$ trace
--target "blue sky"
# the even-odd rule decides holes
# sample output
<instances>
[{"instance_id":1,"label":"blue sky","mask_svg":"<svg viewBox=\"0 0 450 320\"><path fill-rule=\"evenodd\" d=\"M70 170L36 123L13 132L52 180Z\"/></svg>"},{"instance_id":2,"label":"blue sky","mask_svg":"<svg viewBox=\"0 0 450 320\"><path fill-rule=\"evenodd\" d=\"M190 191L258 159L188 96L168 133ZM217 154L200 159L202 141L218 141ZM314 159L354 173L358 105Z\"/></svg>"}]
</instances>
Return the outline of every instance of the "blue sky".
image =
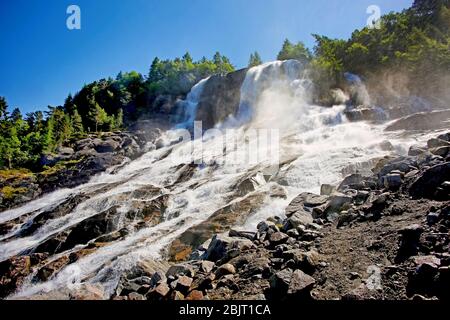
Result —
<instances>
[{"instance_id":1,"label":"blue sky","mask_svg":"<svg viewBox=\"0 0 450 320\"><path fill-rule=\"evenodd\" d=\"M250 53L257 50L265 61L274 60L285 38L295 41L301 40L311 48L314 44L311 34L316 33L335 38L348 38L353 30L364 26L369 15L365 12L368 6L374 4L379 6L383 14L392 11L399 11L411 5L413 0L184 0L0 0L0 96L5 96L11 108L20 107L23 112L46 109L47 105L60 105L70 92L75 93L85 84L98 79L116 75L120 71L136 70L146 75L153 57L172 58L183 55L188 50L196 60L204 56L211 57L216 50L228 56L236 67L246 67ZM81 7L81 30L68 30L66 26L66 9L71 3Z\"/></svg>"}]
</instances>

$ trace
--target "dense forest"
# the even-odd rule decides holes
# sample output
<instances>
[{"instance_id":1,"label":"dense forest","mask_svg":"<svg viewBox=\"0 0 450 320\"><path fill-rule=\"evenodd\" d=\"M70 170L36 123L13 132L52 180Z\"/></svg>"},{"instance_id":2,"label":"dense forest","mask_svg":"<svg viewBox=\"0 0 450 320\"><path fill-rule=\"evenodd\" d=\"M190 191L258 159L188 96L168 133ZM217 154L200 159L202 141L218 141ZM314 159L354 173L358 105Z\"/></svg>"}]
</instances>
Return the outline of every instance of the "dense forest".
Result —
<instances>
[{"instance_id":1,"label":"dense forest","mask_svg":"<svg viewBox=\"0 0 450 320\"><path fill-rule=\"evenodd\" d=\"M82 138L85 134L120 130L127 127L138 119L148 117L158 111L158 97L169 95L175 97L184 97L199 80L214 74L221 74L233 71L234 67L228 58L217 52L212 59L203 58L195 62L188 52L183 57L172 60L153 59L148 75L143 75L137 72L121 72L114 78L103 79L87 84L74 96L69 95L62 106L50 107L44 112L38 111L22 115L18 108L9 111L6 99L0 96L0 168L27 168L37 172L42 169L40 158L44 154L51 154L60 146ZM312 52L300 42L295 44L286 39L277 57L278 60L296 59L310 63L313 77L317 87L323 92L340 84L344 78L344 72L356 73L367 79L373 79L387 72L399 72L411 78L410 85L412 90L424 95L431 92L435 94L447 92L448 84L442 80L449 76L450 64L450 0L416 0L411 8L399 13L389 13L381 18L380 28L367 27L354 32L349 40L330 39L324 36L314 35L317 43ZM249 60L249 67L260 65L262 61L258 52L253 52Z\"/></svg>"}]
</instances>

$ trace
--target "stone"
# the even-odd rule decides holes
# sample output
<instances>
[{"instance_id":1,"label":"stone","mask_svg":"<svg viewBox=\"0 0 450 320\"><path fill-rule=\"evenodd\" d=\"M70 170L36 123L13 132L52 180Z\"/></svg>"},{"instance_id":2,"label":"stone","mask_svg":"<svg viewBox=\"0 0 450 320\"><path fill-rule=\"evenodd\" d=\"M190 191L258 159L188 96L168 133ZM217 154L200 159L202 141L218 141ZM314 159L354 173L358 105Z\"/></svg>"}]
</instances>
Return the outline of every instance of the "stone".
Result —
<instances>
[{"instance_id":1,"label":"stone","mask_svg":"<svg viewBox=\"0 0 450 320\"><path fill-rule=\"evenodd\" d=\"M226 275L233 274L237 273L235 267L231 264L227 263L219 267L218 268L215 273L216 279L218 279Z\"/></svg>"},{"instance_id":2,"label":"stone","mask_svg":"<svg viewBox=\"0 0 450 320\"><path fill-rule=\"evenodd\" d=\"M173 291L171 295L171 300L177 301L184 300L185 300L185 297L181 292L177 291Z\"/></svg>"},{"instance_id":3,"label":"stone","mask_svg":"<svg viewBox=\"0 0 450 320\"><path fill-rule=\"evenodd\" d=\"M141 294L134 292L133 292L128 295L128 300L133 301L139 301L146 300L144 296Z\"/></svg>"},{"instance_id":4,"label":"stone","mask_svg":"<svg viewBox=\"0 0 450 320\"><path fill-rule=\"evenodd\" d=\"M309 293L313 287L315 283L315 279L301 271L302 270L295 270L291 277L288 289L288 294L291 295L302 295L306 293Z\"/></svg>"},{"instance_id":5,"label":"stone","mask_svg":"<svg viewBox=\"0 0 450 320\"><path fill-rule=\"evenodd\" d=\"M152 288L158 285L167 281L167 279L164 273L160 271L156 271L152 276L150 281L150 285Z\"/></svg>"},{"instance_id":6,"label":"stone","mask_svg":"<svg viewBox=\"0 0 450 320\"><path fill-rule=\"evenodd\" d=\"M450 146L450 143L447 141L437 138L433 138L429 140L428 139L427 144L428 148L433 148L446 147Z\"/></svg>"},{"instance_id":7,"label":"stone","mask_svg":"<svg viewBox=\"0 0 450 320\"><path fill-rule=\"evenodd\" d=\"M195 271L193 266L192 265L185 263L187 264L177 264L170 267L166 273L166 277L175 276L187 276L192 277L195 275Z\"/></svg>"},{"instance_id":8,"label":"stone","mask_svg":"<svg viewBox=\"0 0 450 320\"><path fill-rule=\"evenodd\" d=\"M396 173L394 174L389 174L383 177L383 184L386 189L391 190L398 190L400 187L402 183L402 178L400 174Z\"/></svg>"},{"instance_id":9,"label":"stone","mask_svg":"<svg viewBox=\"0 0 450 320\"><path fill-rule=\"evenodd\" d=\"M328 196L332 194L332 193L336 191L336 187L332 185L328 184L322 184L320 194L323 196Z\"/></svg>"},{"instance_id":10,"label":"stone","mask_svg":"<svg viewBox=\"0 0 450 320\"><path fill-rule=\"evenodd\" d=\"M450 150L450 146L444 146L440 147L431 149L430 150L431 153L437 156L444 157L445 157L449 154Z\"/></svg>"},{"instance_id":11,"label":"stone","mask_svg":"<svg viewBox=\"0 0 450 320\"><path fill-rule=\"evenodd\" d=\"M411 146L408 152L408 156L420 156L427 153L427 150L423 148L416 146Z\"/></svg>"},{"instance_id":12,"label":"stone","mask_svg":"<svg viewBox=\"0 0 450 320\"><path fill-rule=\"evenodd\" d=\"M329 197L329 200L326 207L326 212L338 212L342 211L345 207L347 205L351 204L353 199L351 196L348 196L344 194L336 192Z\"/></svg>"},{"instance_id":13,"label":"stone","mask_svg":"<svg viewBox=\"0 0 450 320\"><path fill-rule=\"evenodd\" d=\"M193 290L186 296L186 300L196 301L205 299L203 294L202 291L197 290Z\"/></svg>"},{"instance_id":14,"label":"stone","mask_svg":"<svg viewBox=\"0 0 450 320\"><path fill-rule=\"evenodd\" d=\"M441 264L441 260L435 256L431 255L427 255L429 256L419 256L413 257L413 260L415 264L417 267L421 267L423 264L427 264L431 266L436 268L440 266Z\"/></svg>"},{"instance_id":15,"label":"stone","mask_svg":"<svg viewBox=\"0 0 450 320\"><path fill-rule=\"evenodd\" d=\"M253 240L255 237L256 233L254 232L247 231L243 231L232 229L229 232L229 236L232 237L236 237L245 238L251 240Z\"/></svg>"},{"instance_id":16,"label":"stone","mask_svg":"<svg viewBox=\"0 0 450 320\"><path fill-rule=\"evenodd\" d=\"M415 198L434 198L437 188L441 186L445 181L450 181L450 161L445 163L436 165L424 171L412 184L409 190L410 194Z\"/></svg>"},{"instance_id":17,"label":"stone","mask_svg":"<svg viewBox=\"0 0 450 320\"><path fill-rule=\"evenodd\" d=\"M427 221L428 225L433 225L437 223L439 221L440 217L440 213L438 212L430 212L427 216Z\"/></svg>"},{"instance_id":18,"label":"stone","mask_svg":"<svg viewBox=\"0 0 450 320\"><path fill-rule=\"evenodd\" d=\"M215 235L212 240L205 254L205 260L216 261L226 258L232 258L228 256L232 250L234 254L238 254L241 252L255 247L252 241L244 238L228 237L224 235Z\"/></svg>"},{"instance_id":19,"label":"stone","mask_svg":"<svg viewBox=\"0 0 450 320\"><path fill-rule=\"evenodd\" d=\"M283 270L278 272L272 275L269 280L270 284L270 288L274 291L278 292L287 293L291 280L292 274L293 276L293 271L290 269L285 269Z\"/></svg>"},{"instance_id":20,"label":"stone","mask_svg":"<svg viewBox=\"0 0 450 320\"><path fill-rule=\"evenodd\" d=\"M299 225L303 225L305 226L311 223L313 223L313 218L311 214L311 213L302 210L295 213L287 219L286 224L285 222L284 230L296 229Z\"/></svg>"},{"instance_id":21,"label":"stone","mask_svg":"<svg viewBox=\"0 0 450 320\"><path fill-rule=\"evenodd\" d=\"M150 301L150 299L154 299L158 300L164 298L169 294L170 290L170 288L167 283L161 283L153 289L148 292L147 297Z\"/></svg>"},{"instance_id":22,"label":"stone","mask_svg":"<svg viewBox=\"0 0 450 320\"><path fill-rule=\"evenodd\" d=\"M215 263L211 261L207 261L205 260L206 261L201 261L200 266L200 270L205 273L210 273L213 269L215 265Z\"/></svg>"},{"instance_id":23,"label":"stone","mask_svg":"<svg viewBox=\"0 0 450 320\"><path fill-rule=\"evenodd\" d=\"M363 185L363 181L364 179L362 175L358 173L357 173L346 176L338 187L337 189L338 191L342 191L348 188L354 189L358 189L362 187Z\"/></svg>"},{"instance_id":24,"label":"stone","mask_svg":"<svg viewBox=\"0 0 450 320\"><path fill-rule=\"evenodd\" d=\"M405 260L407 258L416 254L418 250L419 240L420 242L420 237L424 229L418 224L414 224L401 229L399 232L401 236L400 245L397 255L396 260L399 261Z\"/></svg>"},{"instance_id":25,"label":"stone","mask_svg":"<svg viewBox=\"0 0 450 320\"><path fill-rule=\"evenodd\" d=\"M187 292L192 284L193 280L193 279L187 276L180 276L176 281L176 290L180 291L181 292Z\"/></svg>"},{"instance_id":26,"label":"stone","mask_svg":"<svg viewBox=\"0 0 450 320\"><path fill-rule=\"evenodd\" d=\"M268 221L262 221L257 225L257 229L259 233L269 232L267 231L272 230L278 231L278 229L275 224L274 222Z\"/></svg>"},{"instance_id":27,"label":"stone","mask_svg":"<svg viewBox=\"0 0 450 320\"><path fill-rule=\"evenodd\" d=\"M288 240L289 236L284 233L280 232L275 232L270 236L269 240L271 244L271 245L275 246L286 242Z\"/></svg>"}]
</instances>

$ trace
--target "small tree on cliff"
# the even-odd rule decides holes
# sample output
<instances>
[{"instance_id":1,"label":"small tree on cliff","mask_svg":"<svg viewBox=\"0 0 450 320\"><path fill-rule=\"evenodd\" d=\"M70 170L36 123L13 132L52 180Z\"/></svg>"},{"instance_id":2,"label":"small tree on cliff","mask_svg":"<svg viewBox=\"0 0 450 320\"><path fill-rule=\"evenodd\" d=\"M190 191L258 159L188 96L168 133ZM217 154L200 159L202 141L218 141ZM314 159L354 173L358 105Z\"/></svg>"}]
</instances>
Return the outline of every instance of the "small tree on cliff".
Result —
<instances>
[{"instance_id":1,"label":"small tree on cliff","mask_svg":"<svg viewBox=\"0 0 450 320\"><path fill-rule=\"evenodd\" d=\"M250 55L250 57L248 65L249 68L257 66L263 63L261 58L258 52L256 51Z\"/></svg>"}]
</instances>

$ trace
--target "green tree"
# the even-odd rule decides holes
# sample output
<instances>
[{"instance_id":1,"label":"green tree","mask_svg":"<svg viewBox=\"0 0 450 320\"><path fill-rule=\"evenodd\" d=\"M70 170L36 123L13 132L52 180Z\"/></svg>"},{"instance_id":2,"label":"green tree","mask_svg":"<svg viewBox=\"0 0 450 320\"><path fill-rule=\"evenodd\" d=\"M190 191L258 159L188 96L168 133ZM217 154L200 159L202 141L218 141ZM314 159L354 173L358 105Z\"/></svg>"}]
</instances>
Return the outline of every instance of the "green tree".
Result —
<instances>
[{"instance_id":1,"label":"green tree","mask_svg":"<svg viewBox=\"0 0 450 320\"><path fill-rule=\"evenodd\" d=\"M310 61L312 57L312 55L308 48L307 49L301 41L296 44L291 43L287 38L284 42L281 50L277 56L278 61L279 60L286 60L293 59L305 62Z\"/></svg>"},{"instance_id":2,"label":"green tree","mask_svg":"<svg viewBox=\"0 0 450 320\"><path fill-rule=\"evenodd\" d=\"M250 55L250 57L248 65L249 68L257 66L262 64L263 63L261 58L258 52L256 51Z\"/></svg>"},{"instance_id":3,"label":"green tree","mask_svg":"<svg viewBox=\"0 0 450 320\"><path fill-rule=\"evenodd\" d=\"M94 120L95 126L95 132L98 132L99 126L101 127L102 126L107 123L108 123L108 116L104 109L97 103L96 102L95 107L90 114L90 118Z\"/></svg>"}]
</instances>

